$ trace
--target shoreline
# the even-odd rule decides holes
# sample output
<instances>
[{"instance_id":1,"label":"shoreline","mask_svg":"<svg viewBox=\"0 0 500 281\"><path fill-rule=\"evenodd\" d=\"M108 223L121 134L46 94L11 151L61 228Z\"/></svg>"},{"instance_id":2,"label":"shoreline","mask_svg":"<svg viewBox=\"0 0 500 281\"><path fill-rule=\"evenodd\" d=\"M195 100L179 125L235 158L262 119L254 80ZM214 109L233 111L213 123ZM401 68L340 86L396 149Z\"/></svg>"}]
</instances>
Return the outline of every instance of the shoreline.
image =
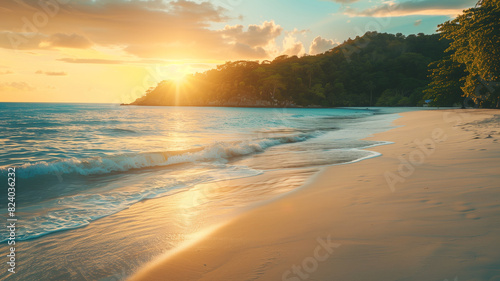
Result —
<instances>
[{"instance_id":1,"label":"shoreline","mask_svg":"<svg viewBox=\"0 0 500 281\"><path fill-rule=\"evenodd\" d=\"M277 108L281 109L281 108L285 109L290 108L307 108L330 109L334 108L338 109L344 107L326 107L313 105L309 106L267 106L257 105L253 106L247 105L164 105L142 104L125 104L121 103L120 106L145 106L162 107L160 106L167 107L212 107L216 108L220 107L239 108Z\"/></svg>"},{"instance_id":2,"label":"shoreline","mask_svg":"<svg viewBox=\"0 0 500 281\"><path fill-rule=\"evenodd\" d=\"M499 131L491 138L483 135L498 128L498 122L484 128L476 128L468 123L493 117L500 110L441 110L406 112L393 123L400 126L369 138L378 141L391 141L395 144L367 148L383 155L355 163L328 167L311 179L312 183L251 209L187 247L161 258L141 269L128 280L278 280L324 280L334 278L344 280L388 279L409 278L407 280L442 280L459 276L460 280L475 276L479 269L493 265L500 257L487 247L500 235L500 227L494 224L500 217L500 205L490 202L499 191L494 189L495 169L500 158L498 146ZM486 202L477 201L469 194L475 182L482 182L479 194ZM401 158L413 159L406 174ZM474 249L482 251L483 258L475 263L478 254L471 255ZM500 278L498 270L490 270L487 281L491 277ZM461 267L468 262L477 270L464 271ZM447 194L444 190L458 192L460 200ZM463 241L463 237L481 237L471 242ZM418 139L423 141L420 151L415 144ZM441 259L443 253L455 258ZM469 180L458 180L466 174ZM436 139L434 143L428 142L422 140ZM436 149L428 150L433 144ZM459 240L463 243L452 243Z\"/></svg>"},{"instance_id":3,"label":"shoreline","mask_svg":"<svg viewBox=\"0 0 500 281\"><path fill-rule=\"evenodd\" d=\"M19 241L19 254L26 257L25 263L34 265L19 272L17 278L28 279L41 274L47 279L79 279L96 280L119 277L123 279L165 252L176 249L204 236L201 231L228 221L251 209L253 205L264 204L268 200L300 187L312 174L316 174L327 163L336 163L373 153L360 151L347 152L342 149L329 155L324 155L319 147L361 147L371 142L358 141L369 135L371 126L379 131L389 128L389 123L399 116L391 114L374 116L362 110L323 110L317 114L307 109L298 109L289 114L307 113L303 115L292 115L291 121L299 119L312 126L300 133L300 137L276 142L273 135L290 132L277 130L258 130L257 147L250 144L217 148L209 156L219 158L219 152L227 152L231 160L223 167L232 167L226 171L200 169L191 171L192 164L178 170L174 167L132 170L125 173L113 173L88 177L90 190L83 192L85 197L75 197L70 194L61 196L70 200L72 205L82 215L72 220L79 223L83 221L86 225L68 224L68 231L59 231L27 241ZM202 181L188 188L179 188L162 194L167 196L152 196L135 203L137 191L144 193L154 187L165 187L163 179L175 178L179 181L187 175L192 177L198 174L208 176L209 181ZM121 194L115 190L129 191L127 204L133 204L118 212L86 222L81 217L85 218L85 203L101 206L109 211L120 203ZM87 177L64 175L64 183L58 182L55 177L50 177L57 186L87 186ZM330 133L339 143L332 146L331 138L316 139L311 146L299 143ZM332 124L323 130L324 122L314 116L341 116L327 121ZM30 224L28 213L25 217L25 229L36 229L41 223ZM282 117L271 110L261 109L273 119L280 118L278 124L282 124ZM343 123L343 116L353 114L362 118L348 119L345 126L336 126ZM347 123L366 124L356 130L350 130L351 125ZM234 151L255 156L234 157ZM24 186L36 186L36 181L32 181L20 183ZM48 257L68 257L60 263ZM319 151L305 158L303 151ZM325 133L317 134L311 130L317 127ZM69 270L73 264L78 264L78 270ZM131 139L137 139L135 134L127 134ZM292 151L286 158L282 155L288 151ZM233 109L238 114L246 110ZM43 208L49 215L52 209ZM262 110L248 110L251 114ZM204 112L202 107L193 110ZM91 199L85 194L95 194ZM295 153L288 146L296 147ZM35 222L44 218L43 213ZM36 254L43 250L43 257ZM299 126L289 122L290 127ZM51 224L44 231L50 231ZM145 108L139 112L149 112ZM344 129L348 130L344 133L338 133ZM217 113L225 111L218 108ZM71 214L71 210L62 214ZM313 118L302 118L309 115ZM250 145L252 149L245 149Z\"/></svg>"},{"instance_id":4,"label":"shoreline","mask_svg":"<svg viewBox=\"0 0 500 281\"><path fill-rule=\"evenodd\" d=\"M242 105L164 105L142 104L137 104L113 103L120 106L137 106L141 107L145 106L154 107L200 107L223 108L262 108L285 109L363 109L374 110L379 109L402 108L406 108L422 110L435 110L458 109L462 109L459 107L434 107L412 106L392 106L355 106L333 107L327 107L318 105L300 106L264 106L258 105L254 106ZM492 108L479 109L482 110L498 110L493 108ZM466 108L469 109L474 109L472 108Z\"/></svg>"}]
</instances>

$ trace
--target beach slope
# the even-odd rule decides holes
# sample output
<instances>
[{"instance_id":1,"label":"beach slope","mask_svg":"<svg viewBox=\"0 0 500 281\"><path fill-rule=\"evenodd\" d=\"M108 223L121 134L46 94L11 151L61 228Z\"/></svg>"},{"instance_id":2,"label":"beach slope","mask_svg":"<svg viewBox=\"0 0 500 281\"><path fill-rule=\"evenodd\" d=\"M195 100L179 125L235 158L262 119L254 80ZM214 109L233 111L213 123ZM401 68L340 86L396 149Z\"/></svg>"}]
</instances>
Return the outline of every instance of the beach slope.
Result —
<instances>
[{"instance_id":1,"label":"beach slope","mask_svg":"<svg viewBox=\"0 0 500 281\"><path fill-rule=\"evenodd\" d=\"M382 153L382 156L351 164L328 167L302 188L252 209L189 246L162 258L138 271L130 280L218 280L344 280L500 280L500 149L500 110L437 110L402 113L402 118L395 121L395 129L372 136L373 140L395 143L368 149Z\"/></svg>"}]
</instances>

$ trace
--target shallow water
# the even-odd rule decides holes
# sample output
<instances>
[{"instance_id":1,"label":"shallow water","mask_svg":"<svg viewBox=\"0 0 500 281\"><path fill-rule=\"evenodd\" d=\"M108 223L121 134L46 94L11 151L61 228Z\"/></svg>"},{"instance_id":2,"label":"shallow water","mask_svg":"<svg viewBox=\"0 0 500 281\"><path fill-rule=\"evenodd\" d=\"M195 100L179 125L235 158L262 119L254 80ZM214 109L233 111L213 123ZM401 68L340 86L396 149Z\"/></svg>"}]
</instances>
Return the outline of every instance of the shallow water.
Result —
<instances>
[{"instance_id":1,"label":"shallow water","mask_svg":"<svg viewBox=\"0 0 500 281\"><path fill-rule=\"evenodd\" d=\"M378 109L294 109L159 107L141 107L88 104L28 104L0 103L0 125L4 134L1 138L0 167L4 179L7 167L16 167L17 185L17 216L22 225L16 232L24 269L14 278L37 278L41 280L98 280L104 278L122 279L138 266L187 239L192 234L214 223L224 221L224 217L252 204L283 194L300 186L323 166L355 162L379 155L365 148L386 143L360 140L373 133L389 129L392 121L398 117L394 112L387 114ZM142 210L140 203L152 198L161 198L161 203L148 203L154 209ZM6 246L7 230L2 228L0 238L2 251ZM144 213L151 223L144 223L136 218ZM126 261L114 262L110 260L130 256ZM44 249L44 256L34 255L38 249ZM92 262L82 262L92 253ZM105 231L105 235L96 236L95 231ZM123 241L119 246L112 241ZM76 269L71 264L80 263ZM38 265L28 267L26 263Z\"/></svg>"}]
</instances>

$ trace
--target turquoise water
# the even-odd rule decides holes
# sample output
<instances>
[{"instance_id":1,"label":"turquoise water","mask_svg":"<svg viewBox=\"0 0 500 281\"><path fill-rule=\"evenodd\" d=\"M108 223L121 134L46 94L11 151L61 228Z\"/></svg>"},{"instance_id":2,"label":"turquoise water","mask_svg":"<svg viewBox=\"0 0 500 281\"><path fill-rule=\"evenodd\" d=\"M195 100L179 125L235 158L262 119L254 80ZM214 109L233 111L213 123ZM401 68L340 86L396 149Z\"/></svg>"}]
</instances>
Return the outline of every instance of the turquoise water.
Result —
<instances>
[{"instance_id":1,"label":"turquoise water","mask_svg":"<svg viewBox=\"0 0 500 281\"><path fill-rule=\"evenodd\" d=\"M48 234L80 228L117 213L147 199L169 196L206 183L254 177L288 169L301 169L353 162L379 155L365 148L385 143L360 140L373 133L386 130L398 115L376 109L284 109L171 107L139 107L104 104L68 104L0 103L0 124L1 130L0 173L3 180L9 167L16 167L17 185L16 203L18 219L23 225L17 231L17 239L29 243L42 239ZM0 239L5 244L7 236L6 229L2 229ZM272 190L273 184L265 187ZM2 201L2 209L7 208ZM38 276L32 272L30 276Z\"/></svg>"}]
</instances>

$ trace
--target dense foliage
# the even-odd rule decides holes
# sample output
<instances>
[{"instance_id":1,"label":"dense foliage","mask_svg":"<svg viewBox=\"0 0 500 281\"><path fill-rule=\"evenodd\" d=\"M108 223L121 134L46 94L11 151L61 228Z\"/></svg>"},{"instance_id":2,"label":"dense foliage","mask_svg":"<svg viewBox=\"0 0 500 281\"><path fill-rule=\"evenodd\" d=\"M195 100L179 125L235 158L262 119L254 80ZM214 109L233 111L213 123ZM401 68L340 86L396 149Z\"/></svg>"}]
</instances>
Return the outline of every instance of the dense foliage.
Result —
<instances>
[{"instance_id":1,"label":"dense foliage","mask_svg":"<svg viewBox=\"0 0 500 281\"><path fill-rule=\"evenodd\" d=\"M228 62L204 73L190 75L185 83L179 84L173 81L163 81L155 88L149 90L146 95L136 100L133 104L150 105L198 105L241 106L374 106L417 106L423 104L423 90L431 81L428 75L428 65L443 58L445 49L449 47L448 40L441 40L439 35L426 35L422 34L406 36L399 34L394 35L374 32L369 32L362 36L345 42L341 45L325 53L314 56L294 57L280 56L271 61L242 61Z\"/></svg>"},{"instance_id":2,"label":"dense foliage","mask_svg":"<svg viewBox=\"0 0 500 281\"><path fill-rule=\"evenodd\" d=\"M482 107L500 107L500 4L500 0L482 0L477 3L476 7L466 10L456 18L438 26L443 40L451 42L449 47L446 51L447 55L440 60L431 65L431 72L432 81L426 92L426 97L434 100L434 105L448 105L459 96L469 97Z\"/></svg>"}]
</instances>

